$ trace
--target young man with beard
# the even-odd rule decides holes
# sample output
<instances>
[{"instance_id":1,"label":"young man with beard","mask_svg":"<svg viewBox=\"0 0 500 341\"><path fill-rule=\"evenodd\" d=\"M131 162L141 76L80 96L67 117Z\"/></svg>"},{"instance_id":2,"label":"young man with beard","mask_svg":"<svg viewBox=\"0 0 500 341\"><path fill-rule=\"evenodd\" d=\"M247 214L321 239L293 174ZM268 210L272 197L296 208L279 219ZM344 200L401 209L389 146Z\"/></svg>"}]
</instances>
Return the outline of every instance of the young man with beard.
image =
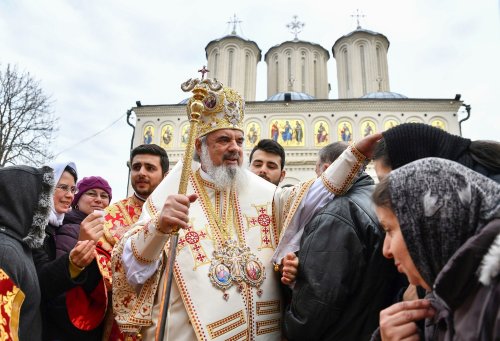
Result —
<instances>
[{"instance_id":1,"label":"young man with beard","mask_svg":"<svg viewBox=\"0 0 500 341\"><path fill-rule=\"evenodd\" d=\"M108 206L104 211L104 234L97 243L98 258L98 264L109 291L111 289L111 252L114 246L133 224L138 220L141 213L144 202L160 183L164 177L168 174L169 166L168 156L165 150L159 146L154 144L144 144L138 146L131 151L130 158L130 178L132 187L134 191L131 196ZM119 331L115 327L110 340L116 339L112 335ZM106 336L109 332L110 323L108 323L108 330L104 331Z\"/></svg>"},{"instance_id":2,"label":"young man with beard","mask_svg":"<svg viewBox=\"0 0 500 341\"><path fill-rule=\"evenodd\" d=\"M253 149L249 157L249 170L255 174L261 177L277 186L284 178L287 172L284 170L285 160L285 152L282 146L278 143L271 139L262 139Z\"/></svg>"},{"instance_id":3,"label":"young man with beard","mask_svg":"<svg viewBox=\"0 0 500 341\"><path fill-rule=\"evenodd\" d=\"M243 167L243 134L244 101L236 91L225 87L218 91L207 89L209 96L216 99L213 106L204 105L197 132L195 145L198 162L192 164L186 195L177 194L181 177L180 167L176 167L147 200L139 221L117 245L113 253L113 304L116 320L127 336L141 335L143 340L153 340L161 317L161 306L165 298L164 285L167 279L164 269L169 246L170 233L175 226L180 227L176 260L173 271L174 279L170 294L170 304L164 340L249 340L281 340L281 305L279 277L273 273L272 259L282 230L296 232L318 208L322 207L335 194L341 194L346 191L366 158L353 146L319 178L283 191ZM292 245L279 251L275 258L279 265L285 253L295 251Z\"/></svg>"}]
</instances>

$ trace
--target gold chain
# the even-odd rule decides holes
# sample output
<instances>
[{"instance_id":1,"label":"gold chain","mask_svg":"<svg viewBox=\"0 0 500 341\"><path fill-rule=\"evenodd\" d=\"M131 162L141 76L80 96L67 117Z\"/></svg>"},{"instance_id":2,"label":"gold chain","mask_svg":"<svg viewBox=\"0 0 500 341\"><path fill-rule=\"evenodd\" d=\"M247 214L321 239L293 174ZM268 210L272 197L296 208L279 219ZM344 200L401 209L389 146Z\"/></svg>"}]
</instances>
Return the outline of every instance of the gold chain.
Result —
<instances>
[{"instance_id":1,"label":"gold chain","mask_svg":"<svg viewBox=\"0 0 500 341\"><path fill-rule=\"evenodd\" d=\"M230 227L233 221L232 217L233 213L232 207L230 204L231 192L226 191L225 202L225 210L226 214L220 219L219 215L216 213L213 205L202 182L202 181L199 169L195 174L195 180L200 191L201 199L207 206L209 210L209 220L211 221L210 225L213 225L217 227L220 233L223 238L222 243L232 238L232 230Z\"/></svg>"}]
</instances>

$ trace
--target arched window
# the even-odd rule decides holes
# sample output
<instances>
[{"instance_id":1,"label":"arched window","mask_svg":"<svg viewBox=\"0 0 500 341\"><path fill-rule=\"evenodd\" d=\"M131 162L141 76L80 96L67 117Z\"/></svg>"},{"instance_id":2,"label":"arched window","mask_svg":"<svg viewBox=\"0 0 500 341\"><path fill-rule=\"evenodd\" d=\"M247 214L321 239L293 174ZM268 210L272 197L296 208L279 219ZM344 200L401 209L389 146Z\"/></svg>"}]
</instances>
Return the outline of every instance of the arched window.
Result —
<instances>
[{"instance_id":1,"label":"arched window","mask_svg":"<svg viewBox=\"0 0 500 341\"><path fill-rule=\"evenodd\" d=\"M361 71L362 83L363 95L367 93L367 80L366 69L365 52L364 45L360 45L360 57Z\"/></svg>"},{"instance_id":2,"label":"arched window","mask_svg":"<svg viewBox=\"0 0 500 341\"><path fill-rule=\"evenodd\" d=\"M350 75L349 68L349 62L347 49L344 49L343 52L343 56L345 67L345 78L346 90L349 91L350 89L350 78L349 73Z\"/></svg>"},{"instance_id":3,"label":"arched window","mask_svg":"<svg viewBox=\"0 0 500 341\"><path fill-rule=\"evenodd\" d=\"M233 70L234 56L234 50L230 49L232 50L229 50L228 67L228 86L231 87L232 85Z\"/></svg>"},{"instance_id":4,"label":"arched window","mask_svg":"<svg viewBox=\"0 0 500 341\"><path fill-rule=\"evenodd\" d=\"M305 59L304 55L301 59L301 92L306 92L306 70Z\"/></svg>"}]
</instances>

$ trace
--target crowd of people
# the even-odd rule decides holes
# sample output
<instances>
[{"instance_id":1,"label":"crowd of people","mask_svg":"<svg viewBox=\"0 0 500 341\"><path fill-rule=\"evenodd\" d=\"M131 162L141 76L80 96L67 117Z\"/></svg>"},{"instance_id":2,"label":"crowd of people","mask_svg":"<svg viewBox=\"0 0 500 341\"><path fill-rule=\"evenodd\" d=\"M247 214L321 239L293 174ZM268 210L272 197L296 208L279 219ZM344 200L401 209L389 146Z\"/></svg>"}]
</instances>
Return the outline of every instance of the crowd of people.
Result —
<instances>
[{"instance_id":1,"label":"crowd of people","mask_svg":"<svg viewBox=\"0 0 500 341\"><path fill-rule=\"evenodd\" d=\"M210 94L222 105L205 107L196 134L194 158L187 180L187 194L177 194L182 177L182 161L170 169L166 150L152 143L135 147L130 153L130 178L133 192L128 198L112 201L112 188L104 178L93 174L80 179L75 162L57 163L42 167L14 166L0 168L0 330L2 340L56 341L101 340L500 340L500 142L472 141L424 124L401 124L381 134L372 134L355 143L333 142L319 151L316 167L317 177L292 185L285 184L285 149L273 139L261 139L249 154L248 167L244 161L244 100L234 90L225 87ZM378 184L364 170L369 160L374 161ZM171 234L178 233L176 249L172 250ZM167 266L173 251L177 255L172 269ZM167 286L169 276L173 276L172 287Z\"/></svg>"}]
</instances>

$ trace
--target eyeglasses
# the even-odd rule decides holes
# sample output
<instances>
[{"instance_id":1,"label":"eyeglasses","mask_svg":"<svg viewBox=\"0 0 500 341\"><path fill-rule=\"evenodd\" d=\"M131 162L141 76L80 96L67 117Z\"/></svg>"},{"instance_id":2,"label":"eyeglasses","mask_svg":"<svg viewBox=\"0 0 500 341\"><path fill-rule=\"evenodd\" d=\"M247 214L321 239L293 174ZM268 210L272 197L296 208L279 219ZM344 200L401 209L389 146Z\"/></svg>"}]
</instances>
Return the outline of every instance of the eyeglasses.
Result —
<instances>
[{"instance_id":1,"label":"eyeglasses","mask_svg":"<svg viewBox=\"0 0 500 341\"><path fill-rule=\"evenodd\" d=\"M109 200L109 195L107 193L103 193L99 194L96 192L92 191L88 191L84 193L84 194L92 198L92 199L96 199L98 197L103 200Z\"/></svg>"},{"instance_id":2,"label":"eyeglasses","mask_svg":"<svg viewBox=\"0 0 500 341\"><path fill-rule=\"evenodd\" d=\"M68 193L75 194L79 193L78 192L78 188L75 186L71 186L64 184L59 184L61 185L57 185L56 188L64 191Z\"/></svg>"}]
</instances>

